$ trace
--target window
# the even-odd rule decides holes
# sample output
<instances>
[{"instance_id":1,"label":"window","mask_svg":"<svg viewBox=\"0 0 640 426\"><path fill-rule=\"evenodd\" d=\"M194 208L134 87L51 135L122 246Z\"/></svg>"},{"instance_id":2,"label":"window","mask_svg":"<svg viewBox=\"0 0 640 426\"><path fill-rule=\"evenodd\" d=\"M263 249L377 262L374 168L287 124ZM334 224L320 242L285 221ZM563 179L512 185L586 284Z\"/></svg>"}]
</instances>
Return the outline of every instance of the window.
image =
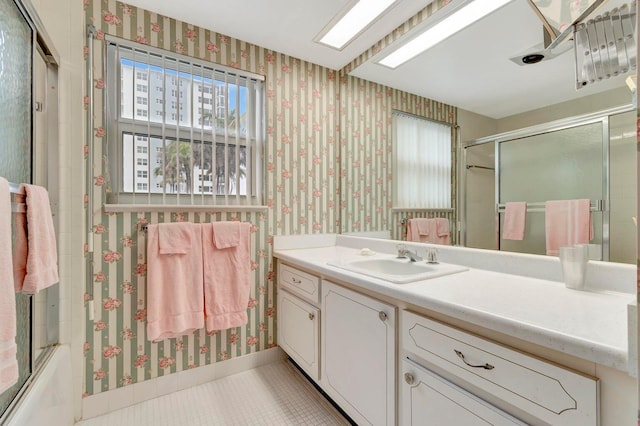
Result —
<instances>
[{"instance_id":1,"label":"window","mask_svg":"<svg viewBox=\"0 0 640 426\"><path fill-rule=\"evenodd\" d=\"M408 208L451 208L452 157L451 152L452 126L431 121L419 117L393 112L395 138L394 142L395 198L394 202L395 207Z\"/></svg>"},{"instance_id":2,"label":"window","mask_svg":"<svg viewBox=\"0 0 640 426\"><path fill-rule=\"evenodd\" d=\"M147 73L145 72L137 72L136 74L136 78L139 80L147 81L148 77Z\"/></svg>"},{"instance_id":3,"label":"window","mask_svg":"<svg viewBox=\"0 0 640 426\"><path fill-rule=\"evenodd\" d=\"M146 146L137 146L137 153L142 154L147 154L148 152L148 147Z\"/></svg>"},{"instance_id":4,"label":"window","mask_svg":"<svg viewBox=\"0 0 640 426\"><path fill-rule=\"evenodd\" d=\"M137 84L136 86L136 90L139 92L146 92L148 86L146 85L141 84Z\"/></svg>"},{"instance_id":5,"label":"window","mask_svg":"<svg viewBox=\"0 0 640 426\"><path fill-rule=\"evenodd\" d=\"M109 196L109 203L144 203L157 204L163 202L182 204L262 204L262 155L264 136L264 82L262 77L136 44L109 42L107 56L108 100L121 98L121 105L109 104L107 117L110 117L109 150L113 191ZM139 96L140 85L132 80L139 72L147 75L148 85L144 85L144 92L149 88L148 96ZM135 157L141 147L151 154L142 158ZM203 93L215 93L215 100L206 97ZM213 106L202 108L202 101ZM162 108L163 102L174 108Z\"/></svg>"}]
</instances>

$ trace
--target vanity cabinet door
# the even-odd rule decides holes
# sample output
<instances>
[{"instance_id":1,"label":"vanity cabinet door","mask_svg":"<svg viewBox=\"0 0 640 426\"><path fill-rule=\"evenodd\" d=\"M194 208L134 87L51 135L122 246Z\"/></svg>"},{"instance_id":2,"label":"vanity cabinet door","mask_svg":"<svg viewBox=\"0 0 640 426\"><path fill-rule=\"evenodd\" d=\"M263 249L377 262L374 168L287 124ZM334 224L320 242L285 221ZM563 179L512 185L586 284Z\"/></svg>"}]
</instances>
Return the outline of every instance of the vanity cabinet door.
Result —
<instances>
[{"instance_id":1,"label":"vanity cabinet door","mask_svg":"<svg viewBox=\"0 0 640 426\"><path fill-rule=\"evenodd\" d=\"M400 394L399 417L401 426L436 425L441 426L480 425L510 426L519 425L524 426L525 424L511 416L434 373L405 358L400 367Z\"/></svg>"},{"instance_id":2,"label":"vanity cabinet door","mask_svg":"<svg viewBox=\"0 0 640 426\"><path fill-rule=\"evenodd\" d=\"M321 338L323 370L321 382L323 388L358 425L395 425L395 330L396 316L395 307L323 280L322 287L322 333Z\"/></svg>"},{"instance_id":3,"label":"vanity cabinet door","mask_svg":"<svg viewBox=\"0 0 640 426\"><path fill-rule=\"evenodd\" d=\"M289 356L315 380L319 380L319 310L311 305L281 289L278 293L278 305L279 309L278 320L278 344Z\"/></svg>"}]
</instances>

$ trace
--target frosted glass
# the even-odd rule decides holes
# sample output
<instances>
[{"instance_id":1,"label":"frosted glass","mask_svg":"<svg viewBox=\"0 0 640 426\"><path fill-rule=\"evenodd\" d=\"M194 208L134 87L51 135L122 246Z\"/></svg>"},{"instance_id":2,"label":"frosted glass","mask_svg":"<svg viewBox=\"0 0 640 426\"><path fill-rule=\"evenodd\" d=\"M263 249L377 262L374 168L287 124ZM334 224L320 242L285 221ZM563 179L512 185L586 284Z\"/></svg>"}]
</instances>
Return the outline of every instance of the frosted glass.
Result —
<instances>
[{"instance_id":1,"label":"frosted glass","mask_svg":"<svg viewBox=\"0 0 640 426\"><path fill-rule=\"evenodd\" d=\"M581 199L599 200L603 198L603 160L602 123L596 123L528 137L500 143L500 204L512 201L543 202L550 200ZM546 254L544 211L526 213L526 232L524 241L499 240L501 250L540 254ZM593 213L594 238L591 242L595 244L602 244L602 213ZM500 225L504 220L504 214L500 214Z\"/></svg>"},{"instance_id":2,"label":"frosted glass","mask_svg":"<svg viewBox=\"0 0 640 426\"><path fill-rule=\"evenodd\" d=\"M500 143L500 203L512 201L543 202L549 200L577 199L582 198L603 199L602 185L603 168L602 123L591 124Z\"/></svg>"},{"instance_id":3,"label":"frosted glass","mask_svg":"<svg viewBox=\"0 0 640 426\"><path fill-rule=\"evenodd\" d=\"M12 182L31 182L31 85L32 31L12 0L0 0L0 175ZM0 395L0 415L5 410L31 373L31 306L29 297L20 294L16 296L17 310L17 331L18 361L20 373L18 383Z\"/></svg>"}]
</instances>

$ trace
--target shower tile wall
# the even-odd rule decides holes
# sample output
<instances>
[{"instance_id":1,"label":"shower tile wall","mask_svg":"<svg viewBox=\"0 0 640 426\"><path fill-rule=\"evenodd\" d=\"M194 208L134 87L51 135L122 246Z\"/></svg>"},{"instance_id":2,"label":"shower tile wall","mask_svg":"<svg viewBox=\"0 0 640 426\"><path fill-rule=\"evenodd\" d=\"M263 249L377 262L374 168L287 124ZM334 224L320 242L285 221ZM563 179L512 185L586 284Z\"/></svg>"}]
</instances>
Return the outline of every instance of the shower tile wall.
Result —
<instances>
[{"instance_id":1,"label":"shower tile wall","mask_svg":"<svg viewBox=\"0 0 640 426\"><path fill-rule=\"evenodd\" d=\"M392 199L391 172L391 113L393 108L455 123L456 108L347 76L342 73L237 40L115 1L85 0L86 20L98 29L91 86L94 94L95 121L93 159L86 158L87 185L94 185L94 199L86 199L85 208L92 207L95 266L93 276L87 278L93 287L97 318L90 322L85 304L86 333L84 347L85 397L176 372L233 358L268 348L276 344L275 318L276 314L271 247L272 235L394 229L388 206ZM102 152L105 141L102 108L105 78L100 53L105 33L209 61L265 75L267 98L266 121L267 137L265 154L266 180L266 213L226 213L222 214L151 212L101 214L109 186L107 170L103 166ZM145 335L145 241L135 225L143 221L152 222L231 220L235 218L252 223L252 289L248 308L250 321L248 326L209 334L201 330L191 335L158 343L148 342ZM396 31L389 41L420 21L416 18ZM430 6L418 15L423 19L437 9ZM350 176L356 178L350 186L345 179Z\"/></svg>"}]
</instances>

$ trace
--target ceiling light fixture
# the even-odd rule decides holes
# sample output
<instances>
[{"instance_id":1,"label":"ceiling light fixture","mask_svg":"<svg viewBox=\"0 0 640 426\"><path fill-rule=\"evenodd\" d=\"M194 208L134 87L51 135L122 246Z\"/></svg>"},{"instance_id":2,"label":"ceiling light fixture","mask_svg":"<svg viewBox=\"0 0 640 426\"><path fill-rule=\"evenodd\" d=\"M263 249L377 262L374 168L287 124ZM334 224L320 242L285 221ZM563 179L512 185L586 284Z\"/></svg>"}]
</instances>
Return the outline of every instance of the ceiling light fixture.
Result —
<instances>
[{"instance_id":1,"label":"ceiling light fixture","mask_svg":"<svg viewBox=\"0 0 640 426\"><path fill-rule=\"evenodd\" d=\"M434 25L431 26L415 38L379 61L378 63L387 67L394 69L418 55L446 39L452 35L484 17L510 2L512 0L474 0L468 2L451 13Z\"/></svg>"},{"instance_id":2,"label":"ceiling light fixture","mask_svg":"<svg viewBox=\"0 0 640 426\"><path fill-rule=\"evenodd\" d=\"M354 38L360 32L372 23L390 7L397 0L358 0L351 8L346 8L337 22L333 21L320 34L316 39L318 42L340 50Z\"/></svg>"}]
</instances>

